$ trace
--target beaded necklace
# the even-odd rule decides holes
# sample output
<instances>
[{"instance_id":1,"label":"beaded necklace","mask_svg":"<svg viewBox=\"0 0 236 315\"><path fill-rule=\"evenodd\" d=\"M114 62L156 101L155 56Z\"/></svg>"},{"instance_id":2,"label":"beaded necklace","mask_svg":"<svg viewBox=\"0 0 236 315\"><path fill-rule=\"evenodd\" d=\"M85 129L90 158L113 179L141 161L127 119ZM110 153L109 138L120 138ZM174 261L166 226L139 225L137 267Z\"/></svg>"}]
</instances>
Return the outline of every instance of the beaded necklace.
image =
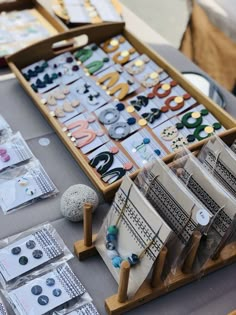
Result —
<instances>
[{"instance_id":1,"label":"beaded necklace","mask_svg":"<svg viewBox=\"0 0 236 315\"><path fill-rule=\"evenodd\" d=\"M146 252L150 247L153 244L154 240L158 235L161 229L162 225L160 227L157 233L154 237L147 245L142 251L139 255L133 253L129 256L125 258L121 257L121 256L116 249L117 247L118 232L119 233L118 225L126 209L129 198L130 193L131 191L132 185L131 185L128 192L123 208L122 208L120 213L115 224L108 227L106 234L106 244L107 254L110 259L111 259L112 263L112 265L116 268L120 268L121 265L123 261L127 261L129 262L131 267L137 265L144 256Z\"/></svg>"}]
</instances>

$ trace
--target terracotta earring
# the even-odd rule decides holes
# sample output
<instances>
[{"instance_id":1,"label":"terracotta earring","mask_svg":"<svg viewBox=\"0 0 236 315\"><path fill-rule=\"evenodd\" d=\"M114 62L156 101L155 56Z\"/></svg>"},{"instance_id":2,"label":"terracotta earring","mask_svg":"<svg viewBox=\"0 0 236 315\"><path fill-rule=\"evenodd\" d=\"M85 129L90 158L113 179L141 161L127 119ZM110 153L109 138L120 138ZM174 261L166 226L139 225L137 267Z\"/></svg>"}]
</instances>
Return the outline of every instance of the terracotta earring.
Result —
<instances>
[{"instance_id":1,"label":"terracotta earring","mask_svg":"<svg viewBox=\"0 0 236 315\"><path fill-rule=\"evenodd\" d=\"M152 93L149 93L148 96L150 98L154 98L156 96L160 98L162 98L167 97L171 92L173 86L174 88L177 84L177 82L173 81L169 83L161 83L155 86L153 89ZM164 92L161 93L159 90L162 89Z\"/></svg>"},{"instance_id":2,"label":"terracotta earring","mask_svg":"<svg viewBox=\"0 0 236 315\"><path fill-rule=\"evenodd\" d=\"M165 112L169 111L167 110L176 111L180 109L184 106L185 102L185 100L187 100L191 98L191 95L189 94L185 94L182 96L172 96L168 98L165 102L165 106L164 106L160 109L164 112ZM174 102L174 105L172 105L172 102Z\"/></svg>"}]
</instances>

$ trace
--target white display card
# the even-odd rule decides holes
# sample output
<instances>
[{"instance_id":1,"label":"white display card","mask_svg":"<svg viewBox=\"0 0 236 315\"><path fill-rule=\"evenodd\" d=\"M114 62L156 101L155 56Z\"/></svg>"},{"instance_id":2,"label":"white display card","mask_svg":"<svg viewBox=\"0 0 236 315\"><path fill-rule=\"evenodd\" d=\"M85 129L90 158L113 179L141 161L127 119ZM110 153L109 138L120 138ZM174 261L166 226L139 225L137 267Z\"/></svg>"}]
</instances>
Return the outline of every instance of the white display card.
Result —
<instances>
[{"instance_id":1,"label":"white display card","mask_svg":"<svg viewBox=\"0 0 236 315\"><path fill-rule=\"evenodd\" d=\"M146 251L140 261L135 267L131 267L129 279L128 294L129 296L133 296L147 277L152 267L162 248L165 244L172 233L171 229L168 226L157 213L128 176L125 177L116 195L110 210L98 234L95 245L97 249L116 281L119 283L120 268L115 268L112 263L112 259L108 255L108 251L106 247L106 237L108 227L116 224L119 214L123 211L118 226L118 237L116 246L116 250L122 258L124 260L133 254L140 255L146 248ZM148 248L147 247L150 242L152 242ZM125 206L124 210L121 209Z\"/></svg>"},{"instance_id":2,"label":"white display card","mask_svg":"<svg viewBox=\"0 0 236 315\"><path fill-rule=\"evenodd\" d=\"M69 301L75 298L83 295L86 291L82 284L76 276L71 269L68 264L62 264L53 271L46 274L31 281L26 284L19 287L13 290L8 293L8 298L17 315L39 315L48 314L48 312Z\"/></svg>"}]
</instances>

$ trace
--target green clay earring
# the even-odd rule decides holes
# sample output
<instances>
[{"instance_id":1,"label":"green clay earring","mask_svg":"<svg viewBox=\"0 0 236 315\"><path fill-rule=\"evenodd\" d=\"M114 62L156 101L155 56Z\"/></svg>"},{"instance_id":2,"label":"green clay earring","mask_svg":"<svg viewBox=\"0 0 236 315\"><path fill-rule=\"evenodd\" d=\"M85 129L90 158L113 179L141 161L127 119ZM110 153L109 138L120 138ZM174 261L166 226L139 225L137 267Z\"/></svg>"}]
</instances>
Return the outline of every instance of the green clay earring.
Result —
<instances>
[{"instance_id":1,"label":"green clay earring","mask_svg":"<svg viewBox=\"0 0 236 315\"><path fill-rule=\"evenodd\" d=\"M90 58L91 58L92 54L93 56L93 51L90 49L82 49L78 51L74 54L74 55L76 59L78 59L83 63Z\"/></svg>"}]
</instances>

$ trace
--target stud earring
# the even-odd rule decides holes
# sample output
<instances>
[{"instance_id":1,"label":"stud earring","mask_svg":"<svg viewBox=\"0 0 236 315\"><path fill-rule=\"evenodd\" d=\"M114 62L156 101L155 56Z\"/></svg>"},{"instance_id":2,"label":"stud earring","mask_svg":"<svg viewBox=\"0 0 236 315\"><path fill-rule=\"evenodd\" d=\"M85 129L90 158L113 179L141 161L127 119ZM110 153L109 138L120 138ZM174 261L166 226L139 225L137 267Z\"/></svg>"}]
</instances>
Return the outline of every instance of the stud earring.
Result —
<instances>
[{"instance_id":1,"label":"stud earring","mask_svg":"<svg viewBox=\"0 0 236 315\"><path fill-rule=\"evenodd\" d=\"M120 46L120 44L124 43L126 41L124 37L122 36L120 36L119 39L114 38L106 41L102 46L103 50L108 53L111 53L117 50Z\"/></svg>"},{"instance_id":2,"label":"stud earring","mask_svg":"<svg viewBox=\"0 0 236 315\"><path fill-rule=\"evenodd\" d=\"M136 51L133 47L128 50L126 50L115 53L113 57L112 58L115 63L122 65L128 62L130 58L130 56L136 52ZM121 57L123 58L120 58Z\"/></svg>"},{"instance_id":3,"label":"stud earring","mask_svg":"<svg viewBox=\"0 0 236 315\"><path fill-rule=\"evenodd\" d=\"M11 159L9 154L8 154L6 149L2 148L0 148L0 157L1 161L5 163L9 161Z\"/></svg>"},{"instance_id":4,"label":"stud earring","mask_svg":"<svg viewBox=\"0 0 236 315\"><path fill-rule=\"evenodd\" d=\"M143 55L142 59L138 59L131 62L126 66L126 69L129 74L134 75L139 74L143 72L145 68L145 64L149 62L150 60L147 56Z\"/></svg>"},{"instance_id":5,"label":"stud earring","mask_svg":"<svg viewBox=\"0 0 236 315\"><path fill-rule=\"evenodd\" d=\"M160 79L160 74L165 70L161 69L157 70L159 71L155 71L151 73L145 75L143 80L141 82L142 85L147 88L150 88L155 86L159 83Z\"/></svg>"}]
</instances>

